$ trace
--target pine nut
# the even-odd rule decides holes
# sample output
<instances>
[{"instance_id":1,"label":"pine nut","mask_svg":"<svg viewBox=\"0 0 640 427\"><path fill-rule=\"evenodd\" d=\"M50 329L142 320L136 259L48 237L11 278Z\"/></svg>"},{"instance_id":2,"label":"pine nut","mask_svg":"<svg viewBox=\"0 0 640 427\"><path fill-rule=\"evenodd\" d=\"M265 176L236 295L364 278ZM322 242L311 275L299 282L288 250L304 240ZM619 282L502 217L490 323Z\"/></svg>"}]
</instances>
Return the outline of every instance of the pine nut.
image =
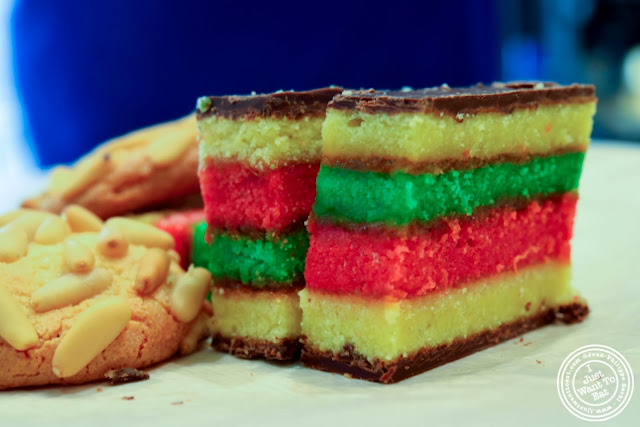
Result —
<instances>
[{"instance_id":1,"label":"pine nut","mask_svg":"<svg viewBox=\"0 0 640 427\"><path fill-rule=\"evenodd\" d=\"M137 273L136 280L134 287L137 292L141 295L148 295L154 293L157 288L162 284L166 282L170 264L170 258L166 251L156 248L151 248L145 252L140 261Z\"/></svg>"},{"instance_id":2,"label":"pine nut","mask_svg":"<svg viewBox=\"0 0 640 427\"><path fill-rule=\"evenodd\" d=\"M0 227L1 227L10 222L29 211L28 209L16 209L18 210L11 211L6 213L2 215L0 215Z\"/></svg>"},{"instance_id":3,"label":"pine nut","mask_svg":"<svg viewBox=\"0 0 640 427\"><path fill-rule=\"evenodd\" d=\"M62 217L67 221L72 231L77 233L84 232L98 232L102 229L103 221L92 212L81 206L77 205L69 205L62 213Z\"/></svg>"},{"instance_id":4,"label":"pine nut","mask_svg":"<svg viewBox=\"0 0 640 427\"><path fill-rule=\"evenodd\" d=\"M158 247L166 250L174 248L174 241L172 236L166 232L151 225L127 218L115 217L106 221L106 226L112 226L117 228L126 236L130 243L150 247Z\"/></svg>"},{"instance_id":5,"label":"pine nut","mask_svg":"<svg viewBox=\"0 0 640 427\"><path fill-rule=\"evenodd\" d=\"M101 156L91 156L84 159L71 171L72 175L67 177L66 184L61 186L60 191L60 195L66 199L71 199L83 191L91 184L107 173L111 166L111 158L107 155Z\"/></svg>"},{"instance_id":6,"label":"pine nut","mask_svg":"<svg viewBox=\"0 0 640 427\"><path fill-rule=\"evenodd\" d=\"M38 344L39 338L36 330L21 306L3 285L0 283L0 338L4 339L7 343L17 350L23 351Z\"/></svg>"},{"instance_id":7,"label":"pine nut","mask_svg":"<svg viewBox=\"0 0 640 427\"><path fill-rule=\"evenodd\" d=\"M53 216L44 220L37 229L34 236L34 242L45 245L55 244L66 238L71 232L69 225L61 218L57 216Z\"/></svg>"},{"instance_id":8,"label":"pine nut","mask_svg":"<svg viewBox=\"0 0 640 427\"><path fill-rule=\"evenodd\" d=\"M196 144L196 131L195 127L193 129L189 128L168 131L155 139L146 147L146 152L154 164L161 166L167 166L174 162L191 146Z\"/></svg>"},{"instance_id":9,"label":"pine nut","mask_svg":"<svg viewBox=\"0 0 640 427\"><path fill-rule=\"evenodd\" d=\"M84 273L89 271L94 268L95 258L93 252L85 245L74 239L68 239L65 243L63 251L63 257L68 270L73 273Z\"/></svg>"},{"instance_id":10,"label":"pine nut","mask_svg":"<svg viewBox=\"0 0 640 427\"><path fill-rule=\"evenodd\" d=\"M29 240L33 239L36 231L43 221L48 218L57 217L51 213L25 209L23 214L20 215L10 222L3 226L3 228L10 229L20 229L26 232Z\"/></svg>"},{"instance_id":11,"label":"pine nut","mask_svg":"<svg viewBox=\"0 0 640 427\"><path fill-rule=\"evenodd\" d=\"M131 308L125 299L118 297L111 297L95 304L82 313L78 315L70 329L63 334L59 344L55 351L52 362L53 372L59 378L71 377L79 372L114 341L126 327L132 316Z\"/></svg>"},{"instance_id":12,"label":"pine nut","mask_svg":"<svg viewBox=\"0 0 640 427\"><path fill-rule=\"evenodd\" d=\"M0 262L7 263L12 263L25 256L28 250L28 236L24 230L17 228L10 228L2 227L0 230Z\"/></svg>"},{"instance_id":13,"label":"pine nut","mask_svg":"<svg viewBox=\"0 0 640 427\"><path fill-rule=\"evenodd\" d=\"M68 167L64 166L60 166L53 168L50 174L49 185L49 193L56 195L60 195L64 194L65 189L71 187L74 179L74 174L73 170Z\"/></svg>"},{"instance_id":14,"label":"pine nut","mask_svg":"<svg viewBox=\"0 0 640 427\"><path fill-rule=\"evenodd\" d=\"M193 353L197 348L199 343L203 340L209 337L210 333L209 328L209 317L204 313L200 313L197 318L191 326L180 344L179 348L180 354L185 355Z\"/></svg>"},{"instance_id":15,"label":"pine nut","mask_svg":"<svg viewBox=\"0 0 640 427\"><path fill-rule=\"evenodd\" d=\"M204 268L197 267L190 270L186 273L178 278L170 294L170 304L173 313L178 320L185 323L192 321L200 311L202 303L209 291L211 282L211 274Z\"/></svg>"},{"instance_id":16,"label":"pine nut","mask_svg":"<svg viewBox=\"0 0 640 427\"><path fill-rule=\"evenodd\" d=\"M31 307L37 312L44 312L75 304L100 293L106 289L112 284L113 278L110 272L101 268L96 268L89 273L84 275L72 274L66 274L51 281L33 293L31 297Z\"/></svg>"},{"instance_id":17,"label":"pine nut","mask_svg":"<svg viewBox=\"0 0 640 427\"><path fill-rule=\"evenodd\" d=\"M102 230L98 238L96 249L103 255L110 258L120 258L125 256L128 252L129 242L124 236L123 232L121 232L119 228L113 227L106 225Z\"/></svg>"}]
</instances>

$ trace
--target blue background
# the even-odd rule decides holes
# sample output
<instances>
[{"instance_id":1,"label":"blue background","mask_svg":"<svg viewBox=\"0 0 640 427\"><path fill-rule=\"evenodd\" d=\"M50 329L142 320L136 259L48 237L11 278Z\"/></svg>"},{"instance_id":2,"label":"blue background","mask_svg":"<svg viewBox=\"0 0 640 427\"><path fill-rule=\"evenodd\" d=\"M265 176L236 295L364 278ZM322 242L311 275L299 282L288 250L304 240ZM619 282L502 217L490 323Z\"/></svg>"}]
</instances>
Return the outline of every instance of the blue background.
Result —
<instances>
[{"instance_id":1,"label":"blue background","mask_svg":"<svg viewBox=\"0 0 640 427\"><path fill-rule=\"evenodd\" d=\"M425 87L443 84L458 86L502 80L550 80L565 84L576 82L596 84L600 102L594 129L595 137L640 140L640 70L640 43L640 0L516 0L332 1L314 2L296 1L262 2L179 0L15 0L11 23L14 78L25 125L26 139L40 167L71 162L104 140L147 125L180 117L193 110L198 96L309 89L334 84L349 88L376 88Z\"/></svg>"},{"instance_id":2,"label":"blue background","mask_svg":"<svg viewBox=\"0 0 640 427\"><path fill-rule=\"evenodd\" d=\"M491 1L413 2L395 1L392 8L387 2L316 2L142 1L21 0L16 3L13 18L15 76L31 144L35 145L40 165L72 161L100 141L139 127L181 116L193 110L196 98L201 95L267 92L283 89L302 90L334 84L350 88L373 87L379 88L422 87L442 84L463 85L496 80L499 75L499 63L495 4Z\"/></svg>"}]
</instances>

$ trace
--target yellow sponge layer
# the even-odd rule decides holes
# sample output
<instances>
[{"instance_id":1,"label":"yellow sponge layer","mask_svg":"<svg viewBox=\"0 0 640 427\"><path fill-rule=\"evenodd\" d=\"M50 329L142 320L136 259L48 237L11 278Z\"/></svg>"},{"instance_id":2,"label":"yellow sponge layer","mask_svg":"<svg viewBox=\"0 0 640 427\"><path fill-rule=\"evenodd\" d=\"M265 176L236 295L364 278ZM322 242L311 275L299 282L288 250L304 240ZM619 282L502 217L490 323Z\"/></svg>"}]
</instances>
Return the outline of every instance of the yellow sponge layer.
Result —
<instances>
[{"instance_id":1,"label":"yellow sponge layer","mask_svg":"<svg viewBox=\"0 0 640 427\"><path fill-rule=\"evenodd\" d=\"M323 157L330 158L352 159L381 157L388 159L399 159L414 162L435 162L450 159L466 159L470 158L487 159L506 154L513 155L538 154L570 149L583 151L589 143L596 103L542 105L535 109L519 109L510 114L492 113L482 113L475 115L460 115L456 118L445 115L411 113L387 114L368 114L363 112L328 109L322 131L324 142Z\"/></svg>"},{"instance_id":2,"label":"yellow sponge layer","mask_svg":"<svg viewBox=\"0 0 640 427\"><path fill-rule=\"evenodd\" d=\"M212 330L213 336L219 334L227 338L238 337L260 339L271 341L284 338L296 338L300 336L300 323L302 314L299 305L299 298L296 292L275 290L253 291L240 290L218 287L214 287L212 293L212 303L214 315L212 323Z\"/></svg>"},{"instance_id":3,"label":"yellow sponge layer","mask_svg":"<svg viewBox=\"0 0 640 427\"><path fill-rule=\"evenodd\" d=\"M323 117L306 117L296 120L285 118L258 118L250 120L233 120L214 116L210 116L198 120L198 127L200 134L200 158L201 166L209 158L223 160L239 161L260 170L279 167L294 163L313 162L319 162L321 157L322 142L321 133Z\"/></svg>"},{"instance_id":4,"label":"yellow sponge layer","mask_svg":"<svg viewBox=\"0 0 640 427\"><path fill-rule=\"evenodd\" d=\"M422 348L428 348L452 342L456 338L464 338L488 329L493 329L522 317L534 315L539 310L546 310L572 302L575 294L570 285L570 265L550 262L511 273L503 274L469 284L461 288L394 303L363 299L355 296L340 296L310 291L305 289L300 292L300 303L303 311L302 332L307 338L307 343L316 350L338 352L346 345L354 345L354 351L366 357L371 362L375 358L385 361L392 361L401 356L407 356Z\"/></svg>"}]
</instances>

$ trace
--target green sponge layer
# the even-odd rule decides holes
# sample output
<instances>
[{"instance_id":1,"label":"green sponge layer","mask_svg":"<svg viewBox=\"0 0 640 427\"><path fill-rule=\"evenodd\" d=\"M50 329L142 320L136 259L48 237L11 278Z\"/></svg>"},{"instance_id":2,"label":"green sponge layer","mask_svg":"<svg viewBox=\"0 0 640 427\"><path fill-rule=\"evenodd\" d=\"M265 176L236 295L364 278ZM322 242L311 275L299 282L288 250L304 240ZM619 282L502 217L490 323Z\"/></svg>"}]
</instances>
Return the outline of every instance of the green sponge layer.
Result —
<instances>
[{"instance_id":1,"label":"green sponge layer","mask_svg":"<svg viewBox=\"0 0 640 427\"><path fill-rule=\"evenodd\" d=\"M303 230L273 237L271 233L266 233L264 238L255 240L242 236L232 235L224 233L213 233L211 245L206 243L205 238L207 223L201 223L196 227L194 238L193 260L194 264L208 269L215 278L237 280L243 283L258 287L262 287L276 283L280 285L292 285L302 280L307 249L309 244L307 231Z\"/></svg>"},{"instance_id":2,"label":"green sponge layer","mask_svg":"<svg viewBox=\"0 0 640 427\"><path fill-rule=\"evenodd\" d=\"M577 189L584 156L583 152L534 159L524 164L506 163L496 164L476 169L459 171L453 170L437 175L430 174L412 175L402 172L388 174L358 171L326 166L321 167L317 180L317 192L314 213L317 218L328 218L335 222L375 223L380 222L390 225L403 225L413 221L426 222L441 216L455 214L471 214L475 208L494 204L499 200L519 198L565 192Z\"/></svg>"}]
</instances>

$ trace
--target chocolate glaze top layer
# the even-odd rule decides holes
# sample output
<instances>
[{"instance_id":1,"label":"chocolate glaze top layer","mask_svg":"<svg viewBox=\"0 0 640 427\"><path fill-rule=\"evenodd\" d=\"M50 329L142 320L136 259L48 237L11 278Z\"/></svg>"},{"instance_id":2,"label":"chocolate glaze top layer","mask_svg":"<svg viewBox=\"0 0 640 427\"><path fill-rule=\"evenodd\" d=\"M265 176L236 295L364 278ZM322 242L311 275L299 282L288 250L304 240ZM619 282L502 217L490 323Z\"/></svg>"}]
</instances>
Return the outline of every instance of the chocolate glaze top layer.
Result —
<instances>
[{"instance_id":1,"label":"chocolate glaze top layer","mask_svg":"<svg viewBox=\"0 0 640 427\"><path fill-rule=\"evenodd\" d=\"M463 88L451 88L446 85L438 87L414 90L388 91L367 90L353 91L345 91L330 102L328 108L343 110L355 110L370 114L381 113L391 114L404 113L443 113L448 115L471 114L482 112L496 112L508 114L519 108L535 108L541 104L580 103L595 101L595 86L576 84L564 86L548 82L509 82L507 83L497 83L487 86L481 84Z\"/></svg>"},{"instance_id":2,"label":"chocolate glaze top layer","mask_svg":"<svg viewBox=\"0 0 640 427\"><path fill-rule=\"evenodd\" d=\"M197 118L215 115L229 119L278 118L298 119L305 117L324 117L327 105L332 98L344 90L339 87L328 87L309 91L294 92L290 91L282 91L269 94L250 95L242 96L235 95L231 96L208 96L199 98L197 104Z\"/></svg>"}]
</instances>

